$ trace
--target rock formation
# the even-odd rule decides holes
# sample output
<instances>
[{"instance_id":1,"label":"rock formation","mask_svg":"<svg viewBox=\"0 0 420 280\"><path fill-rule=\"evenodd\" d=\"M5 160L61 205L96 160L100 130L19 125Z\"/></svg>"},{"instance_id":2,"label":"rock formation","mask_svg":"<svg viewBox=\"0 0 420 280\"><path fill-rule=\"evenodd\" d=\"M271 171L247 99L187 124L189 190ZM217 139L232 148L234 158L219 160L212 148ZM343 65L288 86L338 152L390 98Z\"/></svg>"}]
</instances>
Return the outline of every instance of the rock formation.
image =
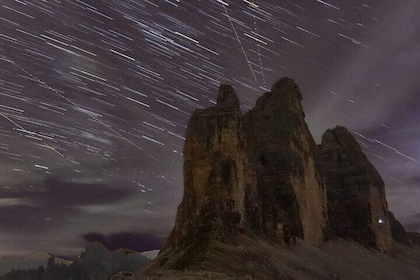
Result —
<instances>
[{"instance_id":1,"label":"rock formation","mask_svg":"<svg viewBox=\"0 0 420 280\"><path fill-rule=\"evenodd\" d=\"M357 142L346 128L342 127L335 127L337 128L327 130L323 136L320 147L323 157L323 168L325 172L326 183L328 191L328 210L330 225L339 237L350 238L360 243L370 247L375 247L381 251L385 251L391 248L392 240L388 216L388 211L384 183L379 174L363 153L361 148Z\"/></svg>"},{"instance_id":2,"label":"rock formation","mask_svg":"<svg viewBox=\"0 0 420 280\"><path fill-rule=\"evenodd\" d=\"M239 101L233 89L227 85L221 85L216 106L194 112L187 128L184 150L184 197L178 209L177 218L174 229L169 237L166 247L173 246L177 249L184 241L190 243L194 239L211 237L221 239L228 233L244 230L250 231L281 243L291 241L297 237L318 246L323 240L323 232L327 224L327 212L326 193L319 165L319 152L304 120L304 113L300 102L302 98L298 87L290 78L283 78L273 85L272 91L265 94L258 100L255 108L242 117L239 106Z\"/></svg>"},{"instance_id":3,"label":"rock formation","mask_svg":"<svg viewBox=\"0 0 420 280\"><path fill-rule=\"evenodd\" d=\"M247 263L246 271L259 279L265 274L270 275L263 279L283 279L281 270L288 268L273 265L273 260L266 261L259 255L278 250L286 243L293 244L295 240L303 240L306 246L320 246L331 234L347 239L355 240L365 246L377 248L381 251L388 251L393 243L383 181L375 169L366 158L357 142L345 128L339 127L325 132L320 146L316 145L304 120L304 114L301 104L302 97L299 89L292 79L282 78L273 85L272 90L259 98L254 109L242 116L237 96L230 85L220 85L217 106L194 112L188 124L184 149L184 197L178 208L175 225L160 255L149 267L149 271L181 270L185 269L219 271L236 274L244 269L243 263ZM238 258L238 262L227 267L220 262L229 262L231 258ZM253 267L263 273L253 273Z\"/></svg>"},{"instance_id":4,"label":"rock formation","mask_svg":"<svg viewBox=\"0 0 420 280\"><path fill-rule=\"evenodd\" d=\"M266 93L258 99L255 107L244 116L244 125L246 137L250 147L249 154L253 166L257 173L258 189L262 205L263 230L270 236L286 241L298 237L318 246L323 240L323 232L326 226L327 207L325 186L321 174L319 164L319 153L315 143L304 120L304 114L301 104L302 97L299 89L292 79L282 78L273 85L271 92Z\"/></svg>"},{"instance_id":5,"label":"rock formation","mask_svg":"<svg viewBox=\"0 0 420 280\"><path fill-rule=\"evenodd\" d=\"M245 151L246 147L242 131L242 116L239 106L239 101L231 86L222 84L219 89L219 94L216 107L195 111L188 124L184 149L184 197L178 209L175 226L167 242L166 247L174 246L176 248L195 241L200 242L210 237L218 239L225 238L226 234L245 226L248 222L245 212L260 208L247 203L245 192L249 197L256 193L256 186L255 173L251 171Z\"/></svg>"}]
</instances>

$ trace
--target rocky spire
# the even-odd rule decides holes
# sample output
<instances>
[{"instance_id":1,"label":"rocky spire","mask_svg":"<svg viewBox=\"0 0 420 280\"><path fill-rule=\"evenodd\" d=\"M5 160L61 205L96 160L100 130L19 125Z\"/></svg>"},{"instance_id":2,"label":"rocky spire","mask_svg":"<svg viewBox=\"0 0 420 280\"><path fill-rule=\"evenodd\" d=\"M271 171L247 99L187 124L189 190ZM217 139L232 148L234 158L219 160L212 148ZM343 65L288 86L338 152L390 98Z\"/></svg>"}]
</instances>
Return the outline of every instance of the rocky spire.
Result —
<instances>
[{"instance_id":1,"label":"rocky spire","mask_svg":"<svg viewBox=\"0 0 420 280\"><path fill-rule=\"evenodd\" d=\"M239 101L231 86L222 84L219 89L217 105L210 108L194 112L188 124L184 149L184 197L178 209L175 226L166 244L166 248L172 247L179 248L195 242L201 242L205 239L221 239L243 227L248 223L246 215L247 210L260 207L250 205L249 199L256 191L256 182L255 175L250 168L245 150L246 146L242 131L242 115L239 108Z\"/></svg>"},{"instance_id":2,"label":"rocky spire","mask_svg":"<svg viewBox=\"0 0 420 280\"><path fill-rule=\"evenodd\" d=\"M223 84L221 84L219 88L218 98L217 101L217 105L222 106L231 106L237 108L239 108L240 103L238 98L231 85Z\"/></svg>"},{"instance_id":3,"label":"rocky spire","mask_svg":"<svg viewBox=\"0 0 420 280\"><path fill-rule=\"evenodd\" d=\"M342 127L335 127L337 128L327 130L322 138L321 150L323 159L323 164L328 192L328 209L329 219L331 227L338 236L355 240L360 243L370 247L375 247L383 252L391 248L392 240L388 216L388 209L386 200L384 183L379 174L363 153L361 148L357 142L346 128Z\"/></svg>"},{"instance_id":4,"label":"rocky spire","mask_svg":"<svg viewBox=\"0 0 420 280\"><path fill-rule=\"evenodd\" d=\"M220 85L216 106L194 112L188 124L184 149L184 195L178 210L174 227L159 255L146 270L147 274L159 278L165 270L171 277L174 271L199 271L192 279L206 279L203 271L215 272L210 279L225 275L228 280L234 275L241 279L271 279L307 277L315 266L306 266L311 258L317 263L327 255L326 265L321 269L332 267L329 262L338 255L330 257L326 251L302 245L294 252L280 249L279 244L292 243L297 237L313 245L321 244L327 234L334 233L340 237L352 239L366 246L388 251L393 243L390 227L396 240L405 244L410 244L404 229L388 212L383 181L376 170L364 155L359 145L347 129L340 127L327 131L324 135L320 147L316 146L305 122L301 103L302 97L299 88L292 79L282 78L274 84L271 90L259 98L254 109L242 116L238 98L230 85ZM360 276L359 268L354 276L348 276L346 267L343 278L355 279ZM338 277L334 266L331 273L323 278ZM371 255L361 251L364 260ZM316 270L313 277L318 279L320 270ZM309 255L299 256L301 252L309 252ZM191 274L181 272L187 279ZM336 247L340 250L344 248L342 244Z\"/></svg>"},{"instance_id":5,"label":"rocky spire","mask_svg":"<svg viewBox=\"0 0 420 280\"><path fill-rule=\"evenodd\" d=\"M291 78L282 78L273 85L272 91L266 93L257 100L256 107L244 115L244 128L247 141L250 145L249 154L250 160L257 173L258 189L262 205L262 212L263 230L268 236L280 241L286 242L297 237L301 238L313 244L320 244L323 240L323 232L326 225L327 212L326 193L319 166L318 167L319 152L304 120L304 115L301 103L302 96L296 83Z\"/></svg>"}]
</instances>

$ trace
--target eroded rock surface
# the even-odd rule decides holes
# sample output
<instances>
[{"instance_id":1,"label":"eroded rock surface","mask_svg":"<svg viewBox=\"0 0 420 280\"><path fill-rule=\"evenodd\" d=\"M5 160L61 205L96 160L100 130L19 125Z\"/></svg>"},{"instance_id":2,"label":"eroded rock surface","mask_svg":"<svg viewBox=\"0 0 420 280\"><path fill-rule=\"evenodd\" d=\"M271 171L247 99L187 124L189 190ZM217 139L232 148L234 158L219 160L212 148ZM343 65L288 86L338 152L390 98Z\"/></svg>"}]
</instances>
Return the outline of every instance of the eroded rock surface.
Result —
<instances>
[{"instance_id":1,"label":"eroded rock surface","mask_svg":"<svg viewBox=\"0 0 420 280\"><path fill-rule=\"evenodd\" d=\"M320 146L323 157L323 168L325 172L328 197L328 207L329 221L333 230L339 237L350 238L368 247L375 247L382 251L386 251L391 248L393 240L391 234L388 216L388 209L386 200L384 183L379 174L363 153L361 148L357 142L346 128L342 127L338 127L326 131L322 138L322 142Z\"/></svg>"},{"instance_id":2,"label":"eroded rock surface","mask_svg":"<svg viewBox=\"0 0 420 280\"><path fill-rule=\"evenodd\" d=\"M149 267L148 273L159 276L166 271L178 271L213 272L231 275L254 275L259 280L269 270L273 273L264 279L280 279L285 268L272 263L273 259L266 261L271 254L270 248L294 248L283 244L305 244L309 246L320 246L331 232L340 237L353 240L365 246L377 248L381 251L388 251L393 243L388 212L384 184L379 174L365 156L357 142L346 128L340 127L326 131L318 148L308 129L301 103L302 97L299 89L292 79L282 78L273 85L272 90L259 97L255 107L243 116L240 110L239 99L230 85L220 85L216 106L194 112L188 124L184 149L184 196L177 213L175 225L161 253ZM252 274L256 271L264 271L264 274ZM236 258L235 267L229 262ZM312 262L317 260L305 255ZM260 251L259 246L268 246Z\"/></svg>"},{"instance_id":3,"label":"eroded rock surface","mask_svg":"<svg viewBox=\"0 0 420 280\"><path fill-rule=\"evenodd\" d=\"M250 160L257 173L258 188L262 206L263 231L271 237L288 242L288 239L298 237L312 244L320 244L323 240L323 232L326 225L327 207L325 186L321 174L319 164L319 152L315 143L304 120L304 114L301 104L302 97L299 89L292 79L282 78L273 85L271 92L266 93L258 99L255 108L248 112L244 118L245 135L250 146L249 153Z\"/></svg>"},{"instance_id":4,"label":"eroded rock surface","mask_svg":"<svg viewBox=\"0 0 420 280\"><path fill-rule=\"evenodd\" d=\"M239 106L239 101L232 87L228 85L220 85L217 106L194 112L188 124L184 149L184 197L178 209L175 226L167 242L166 247L174 246L176 249L184 244L208 238L222 239L227 234L246 226L249 220L256 220L247 218L246 211L250 212L250 216L254 215L260 206L251 204L248 199L256 195L256 183L255 174L249 166L247 155L245 151L246 146L242 131L242 116ZM257 203L257 199L253 199L253 204Z\"/></svg>"}]
</instances>

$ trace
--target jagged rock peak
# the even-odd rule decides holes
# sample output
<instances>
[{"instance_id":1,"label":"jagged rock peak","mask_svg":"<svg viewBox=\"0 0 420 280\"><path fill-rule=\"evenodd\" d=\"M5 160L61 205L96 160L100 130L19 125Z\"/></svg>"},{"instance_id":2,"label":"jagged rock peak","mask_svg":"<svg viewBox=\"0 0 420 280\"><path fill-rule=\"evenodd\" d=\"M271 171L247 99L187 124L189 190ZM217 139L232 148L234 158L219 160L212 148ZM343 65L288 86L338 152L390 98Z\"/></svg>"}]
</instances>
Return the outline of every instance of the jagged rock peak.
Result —
<instances>
[{"instance_id":1,"label":"jagged rock peak","mask_svg":"<svg viewBox=\"0 0 420 280\"><path fill-rule=\"evenodd\" d=\"M322 155L322 163L327 187L328 207L328 214L331 228L340 237L352 239L368 247L375 247L382 251L388 251L392 245L392 239L388 217L388 212L384 182L377 171L364 154L360 146L356 140L346 128L338 126L336 128L327 130L322 138L322 142L320 146Z\"/></svg>"},{"instance_id":2,"label":"jagged rock peak","mask_svg":"<svg viewBox=\"0 0 420 280\"><path fill-rule=\"evenodd\" d=\"M279 79L273 86L271 92L267 92L257 100L256 106L244 115L244 131L249 148L249 157L253 166L257 173L259 194L262 204L262 211L263 231L274 240L287 242L291 239L298 237L318 246L322 242L324 229L326 225L326 192L318 162L319 152L305 121L301 102L302 97L299 88L293 80L287 77Z\"/></svg>"},{"instance_id":3,"label":"jagged rock peak","mask_svg":"<svg viewBox=\"0 0 420 280\"><path fill-rule=\"evenodd\" d=\"M259 111L264 111L271 115L280 115L286 118L296 119L297 118L303 121L305 117L301 103L302 97L300 90L298 86L294 81L295 80L285 77L278 80L272 87L271 91L265 93L257 100L256 104L255 109Z\"/></svg>"},{"instance_id":4,"label":"jagged rock peak","mask_svg":"<svg viewBox=\"0 0 420 280\"><path fill-rule=\"evenodd\" d=\"M178 209L174 228L166 243L165 248L181 248L194 243L202 243L206 240L218 240L230 235L232 231L236 232L238 226L244 226L250 219L247 212L251 208L249 200L245 201L245 191L250 198L252 187L256 193L256 183L246 155L246 145L242 129L242 116L239 106L239 101L231 85L222 84L219 88L217 106L195 111L190 120L186 131L184 148L183 152L184 156L184 194L183 199Z\"/></svg>"},{"instance_id":5,"label":"jagged rock peak","mask_svg":"<svg viewBox=\"0 0 420 280\"><path fill-rule=\"evenodd\" d=\"M348 129L342 126L336 126L335 128L329 129L324 133L322 137L321 146L324 150L328 148L336 150L340 149L341 150L351 151L352 150L354 154L358 154L360 156L364 156L360 146L351 133Z\"/></svg>"},{"instance_id":6,"label":"jagged rock peak","mask_svg":"<svg viewBox=\"0 0 420 280\"><path fill-rule=\"evenodd\" d=\"M332 129L328 129L324 134L322 140L323 145L326 144L342 146L348 146L360 150L360 146L354 138L350 131L346 128L342 126L336 126L336 127Z\"/></svg>"},{"instance_id":7,"label":"jagged rock peak","mask_svg":"<svg viewBox=\"0 0 420 280\"><path fill-rule=\"evenodd\" d=\"M393 220L389 221L384 184L377 171L367 159L358 143L344 126L330 129L324 134L321 145L316 145L305 121L301 103L302 97L299 88L293 80L286 77L277 81L269 92L264 93L258 100L255 107L243 115L239 109L239 101L231 85L220 85L216 106L194 112L187 127L184 148L184 196L177 212L175 225L158 257L147 269L148 273L156 273L157 279L162 271L184 270L189 272L206 270L241 276L236 279L248 279L251 274L255 275L252 279L286 279L285 269L290 272L289 264L297 262L293 254L304 251L298 250L275 256L281 249L278 245L295 243L297 237L305 243L296 242L298 247L307 243L318 246L335 232L336 236L352 239L364 245L386 251L391 248L392 242L390 227ZM308 258L318 261L312 245L308 255L304 255L304 264L310 263ZM299 265L299 272L304 269L305 277L294 275L289 278L305 279L308 269ZM285 256L291 256L292 262L282 261ZM394 226L399 237L405 234ZM332 258L328 257L327 268ZM255 271L264 271L256 276ZM358 277L343 277L350 280Z\"/></svg>"},{"instance_id":8,"label":"jagged rock peak","mask_svg":"<svg viewBox=\"0 0 420 280\"><path fill-rule=\"evenodd\" d=\"M365 174L363 175L368 177L380 191L384 192L385 188L384 182L380 175L374 167L369 161L363 152L359 144L348 129L344 127L340 126L336 126L335 128L327 130L322 137L322 141L321 146L323 151L329 150L337 152L342 155L346 155L345 157L352 162L353 166L355 164L362 166L365 170Z\"/></svg>"},{"instance_id":9,"label":"jagged rock peak","mask_svg":"<svg viewBox=\"0 0 420 280\"><path fill-rule=\"evenodd\" d=\"M219 88L218 98L217 101L217 105L222 105L238 107L238 109L240 104L238 98L234 90L231 85L225 84L221 84Z\"/></svg>"},{"instance_id":10,"label":"jagged rock peak","mask_svg":"<svg viewBox=\"0 0 420 280\"><path fill-rule=\"evenodd\" d=\"M293 95L297 97L300 102L302 100L302 96L298 86L294 81L293 79L287 77L283 77L274 83L272 87L271 92L285 95L283 94Z\"/></svg>"},{"instance_id":11,"label":"jagged rock peak","mask_svg":"<svg viewBox=\"0 0 420 280\"><path fill-rule=\"evenodd\" d=\"M349 146L349 145L358 147L358 149L360 149L359 145L351 133L348 129L342 126L336 126L335 128L329 129L324 133L322 141L324 142L324 137L326 142L328 143L332 143L337 144L341 146L345 145Z\"/></svg>"}]
</instances>

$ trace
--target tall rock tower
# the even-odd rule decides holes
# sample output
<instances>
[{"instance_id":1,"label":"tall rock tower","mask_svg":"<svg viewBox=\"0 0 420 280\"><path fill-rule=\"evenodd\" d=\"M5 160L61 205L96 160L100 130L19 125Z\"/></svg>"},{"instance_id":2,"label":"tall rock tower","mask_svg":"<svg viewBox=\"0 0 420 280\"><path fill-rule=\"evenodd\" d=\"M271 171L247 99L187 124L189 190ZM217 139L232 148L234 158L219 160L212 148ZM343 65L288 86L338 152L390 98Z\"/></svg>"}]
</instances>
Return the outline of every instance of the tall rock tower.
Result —
<instances>
[{"instance_id":1,"label":"tall rock tower","mask_svg":"<svg viewBox=\"0 0 420 280\"><path fill-rule=\"evenodd\" d=\"M338 127L326 131L322 138L322 143L320 146L323 158L323 164L328 192L328 210L330 225L337 235L344 238L350 238L360 243L370 247L375 247L383 252L391 248L393 242L388 215L388 209L386 200L384 183L379 174L363 153L359 145L348 130L343 127Z\"/></svg>"},{"instance_id":2,"label":"tall rock tower","mask_svg":"<svg viewBox=\"0 0 420 280\"><path fill-rule=\"evenodd\" d=\"M273 85L272 90L259 98L254 108L242 117L237 96L230 85L220 85L216 106L194 112L188 124L184 149L184 195L178 210L174 227L159 255L146 270L158 279L163 271L213 271L231 275L242 275L245 280L252 274L257 279L283 279L290 269L287 262L283 263L275 256L279 249L279 244L292 243L296 237L314 245L319 245L325 240L325 232L334 232L340 237L352 239L366 246L388 251L393 244L383 181L375 169L366 158L357 142L345 128L339 127L325 132L320 146L316 145L308 129L301 103L302 96L298 87L291 78L282 78ZM399 239L406 237L405 232L394 225L394 233Z\"/></svg>"},{"instance_id":3,"label":"tall rock tower","mask_svg":"<svg viewBox=\"0 0 420 280\"><path fill-rule=\"evenodd\" d=\"M258 213L259 209L256 186L256 177L249 164L246 152L246 145L242 130L242 116L239 106L239 101L231 86L222 84L219 89L219 94L216 106L194 112L188 124L184 149L184 197L178 208L175 226L167 242L166 247L178 248L196 241L200 241L204 238L222 239L242 227L246 227L248 223L258 223L259 217Z\"/></svg>"},{"instance_id":4,"label":"tall rock tower","mask_svg":"<svg viewBox=\"0 0 420 280\"><path fill-rule=\"evenodd\" d=\"M266 93L258 99L255 108L244 115L244 129L247 141L250 147L249 152L250 161L257 173L258 190L262 205L262 227L264 232L274 239L287 241L291 238L299 237L310 243L317 245L322 243L327 222L327 204L325 187L319 164L320 154L304 119L304 113L301 104L302 97L299 88L292 79L282 78L273 85L271 92Z\"/></svg>"}]
</instances>

